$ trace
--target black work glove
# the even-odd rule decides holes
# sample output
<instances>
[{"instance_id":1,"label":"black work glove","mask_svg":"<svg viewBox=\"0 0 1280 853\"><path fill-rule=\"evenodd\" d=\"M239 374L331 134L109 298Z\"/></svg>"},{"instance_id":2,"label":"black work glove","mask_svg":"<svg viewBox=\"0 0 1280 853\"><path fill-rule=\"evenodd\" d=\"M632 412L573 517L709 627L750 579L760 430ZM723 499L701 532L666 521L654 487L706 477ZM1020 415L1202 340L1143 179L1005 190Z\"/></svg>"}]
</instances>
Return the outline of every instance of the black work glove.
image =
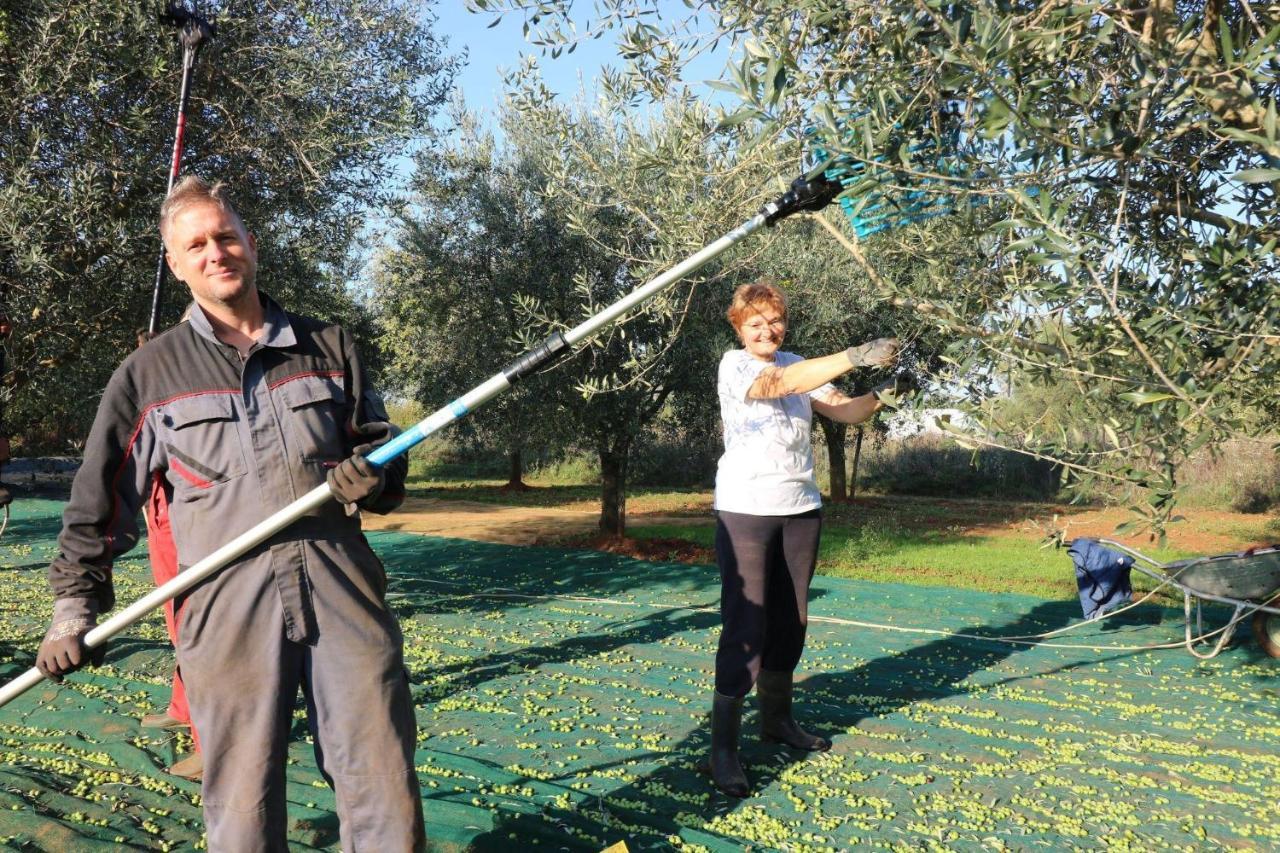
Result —
<instances>
[{"instance_id":1,"label":"black work glove","mask_svg":"<svg viewBox=\"0 0 1280 853\"><path fill-rule=\"evenodd\" d=\"M846 356L853 367L890 367L896 361L900 345L896 338L879 338L871 342L858 346L848 348L845 352Z\"/></svg>"},{"instance_id":2,"label":"black work glove","mask_svg":"<svg viewBox=\"0 0 1280 853\"><path fill-rule=\"evenodd\" d=\"M901 373L873 388L871 393L885 406L896 409L919 390L919 386L914 376L908 373Z\"/></svg>"},{"instance_id":3,"label":"black work glove","mask_svg":"<svg viewBox=\"0 0 1280 853\"><path fill-rule=\"evenodd\" d=\"M98 666L103 663L107 648L105 643L91 649L84 645L84 636L96 626L97 603L89 599L61 599L56 602L51 627L42 641L37 654L36 666L45 677L60 683L65 675L80 669L85 665Z\"/></svg>"},{"instance_id":4,"label":"black work glove","mask_svg":"<svg viewBox=\"0 0 1280 853\"><path fill-rule=\"evenodd\" d=\"M372 501L381 495L386 483L386 475L382 468L374 465L365 458L375 447L371 444L364 444L356 447L351 456L329 471L327 475L327 479L331 492L341 503L349 505Z\"/></svg>"}]
</instances>

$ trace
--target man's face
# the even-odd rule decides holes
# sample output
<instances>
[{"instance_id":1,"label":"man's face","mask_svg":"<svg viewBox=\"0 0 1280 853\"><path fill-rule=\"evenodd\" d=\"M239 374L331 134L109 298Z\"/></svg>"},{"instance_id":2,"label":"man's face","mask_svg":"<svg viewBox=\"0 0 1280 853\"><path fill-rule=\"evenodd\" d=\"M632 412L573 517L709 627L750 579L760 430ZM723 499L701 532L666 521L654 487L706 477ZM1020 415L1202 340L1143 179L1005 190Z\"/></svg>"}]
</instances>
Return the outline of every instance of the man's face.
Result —
<instances>
[{"instance_id":1,"label":"man's face","mask_svg":"<svg viewBox=\"0 0 1280 853\"><path fill-rule=\"evenodd\" d=\"M187 284L197 302L206 307L233 307L249 298L257 299L255 280L257 266L256 243L237 216L212 203L199 202L181 209L170 221L165 238L166 256L169 267L175 277Z\"/></svg>"}]
</instances>

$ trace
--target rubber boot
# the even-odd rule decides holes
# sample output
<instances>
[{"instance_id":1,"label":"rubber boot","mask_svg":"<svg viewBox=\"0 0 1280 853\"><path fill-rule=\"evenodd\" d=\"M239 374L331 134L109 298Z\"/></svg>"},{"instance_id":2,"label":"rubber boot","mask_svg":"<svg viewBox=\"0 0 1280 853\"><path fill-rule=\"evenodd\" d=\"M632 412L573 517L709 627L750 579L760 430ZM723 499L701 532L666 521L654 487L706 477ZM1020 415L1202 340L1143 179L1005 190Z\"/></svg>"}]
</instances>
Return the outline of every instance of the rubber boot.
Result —
<instances>
[{"instance_id":1,"label":"rubber boot","mask_svg":"<svg viewBox=\"0 0 1280 853\"><path fill-rule=\"evenodd\" d=\"M744 798L750 795L749 784L738 758L738 748L743 699L724 696L714 691L711 722L711 746L710 769L713 782L718 789L729 796Z\"/></svg>"},{"instance_id":2,"label":"rubber boot","mask_svg":"<svg viewBox=\"0 0 1280 853\"><path fill-rule=\"evenodd\" d=\"M767 741L780 742L797 749L812 751L825 751L831 748L831 742L824 738L810 734L802 729L795 721L792 714L793 673L789 672L777 672L761 670L756 685L759 704L763 738Z\"/></svg>"}]
</instances>

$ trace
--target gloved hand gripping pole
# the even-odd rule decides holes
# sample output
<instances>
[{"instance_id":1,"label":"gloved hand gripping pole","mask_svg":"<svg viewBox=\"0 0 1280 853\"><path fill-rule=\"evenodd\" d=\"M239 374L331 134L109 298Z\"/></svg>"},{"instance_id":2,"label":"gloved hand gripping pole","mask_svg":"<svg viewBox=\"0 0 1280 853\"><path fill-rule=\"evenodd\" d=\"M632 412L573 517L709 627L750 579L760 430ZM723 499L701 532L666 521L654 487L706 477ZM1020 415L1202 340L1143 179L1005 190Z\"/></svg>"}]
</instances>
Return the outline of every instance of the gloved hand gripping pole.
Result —
<instances>
[{"instance_id":1,"label":"gloved hand gripping pole","mask_svg":"<svg viewBox=\"0 0 1280 853\"><path fill-rule=\"evenodd\" d=\"M569 331L554 334L479 385L427 417L366 457L374 465L383 466L446 426L468 414L513 385L518 380L548 366L571 351L573 347L696 270L763 227L767 227L798 211L815 211L830 203L841 190L840 185L820 175L796 179L786 193L763 206L757 215ZM85 635L84 642L88 648L97 647L179 594L187 590L333 497L326 482L245 532L108 619ZM33 667L0 689L0 708L43 680L41 673Z\"/></svg>"}]
</instances>

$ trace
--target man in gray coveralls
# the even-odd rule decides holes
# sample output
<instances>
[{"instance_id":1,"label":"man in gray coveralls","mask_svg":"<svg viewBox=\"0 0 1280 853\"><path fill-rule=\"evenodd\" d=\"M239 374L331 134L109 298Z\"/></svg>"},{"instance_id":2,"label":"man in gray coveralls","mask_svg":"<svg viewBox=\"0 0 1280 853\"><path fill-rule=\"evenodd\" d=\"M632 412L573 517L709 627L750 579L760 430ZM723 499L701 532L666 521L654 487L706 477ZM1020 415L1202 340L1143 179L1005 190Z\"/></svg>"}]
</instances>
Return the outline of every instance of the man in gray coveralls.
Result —
<instances>
[{"instance_id":1,"label":"man in gray coveralls","mask_svg":"<svg viewBox=\"0 0 1280 853\"><path fill-rule=\"evenodd\" d=\"M113 605L112 562L138 540L137 514L154 484L170 492L170 521L181 567L192 565L238 534L327 480L337 497L197 585L180 599L177 653L206 760L202 793L209 848L214 851L286 850L285 767L288 734L299 685L305 697L318 767L335 791L344 851L415 851L425 846L421 801L412 759L417 735L398 623L385 604L386 572L362 535L357 508L383 513L400 505L406 468L403 458L379 470L362 457L395 433L348 334L339 326L288 313L256 289L257 245L218 185L187 177L176 186L161 209L161 230L171 271L189 287L195 302L190 318L131 354L113 375L103 395L66 510L59 554L49 569L55 600L53 623L39 650L36 666L55 680L90 661L82 638Z\"/></svg>"}]
</instances>

